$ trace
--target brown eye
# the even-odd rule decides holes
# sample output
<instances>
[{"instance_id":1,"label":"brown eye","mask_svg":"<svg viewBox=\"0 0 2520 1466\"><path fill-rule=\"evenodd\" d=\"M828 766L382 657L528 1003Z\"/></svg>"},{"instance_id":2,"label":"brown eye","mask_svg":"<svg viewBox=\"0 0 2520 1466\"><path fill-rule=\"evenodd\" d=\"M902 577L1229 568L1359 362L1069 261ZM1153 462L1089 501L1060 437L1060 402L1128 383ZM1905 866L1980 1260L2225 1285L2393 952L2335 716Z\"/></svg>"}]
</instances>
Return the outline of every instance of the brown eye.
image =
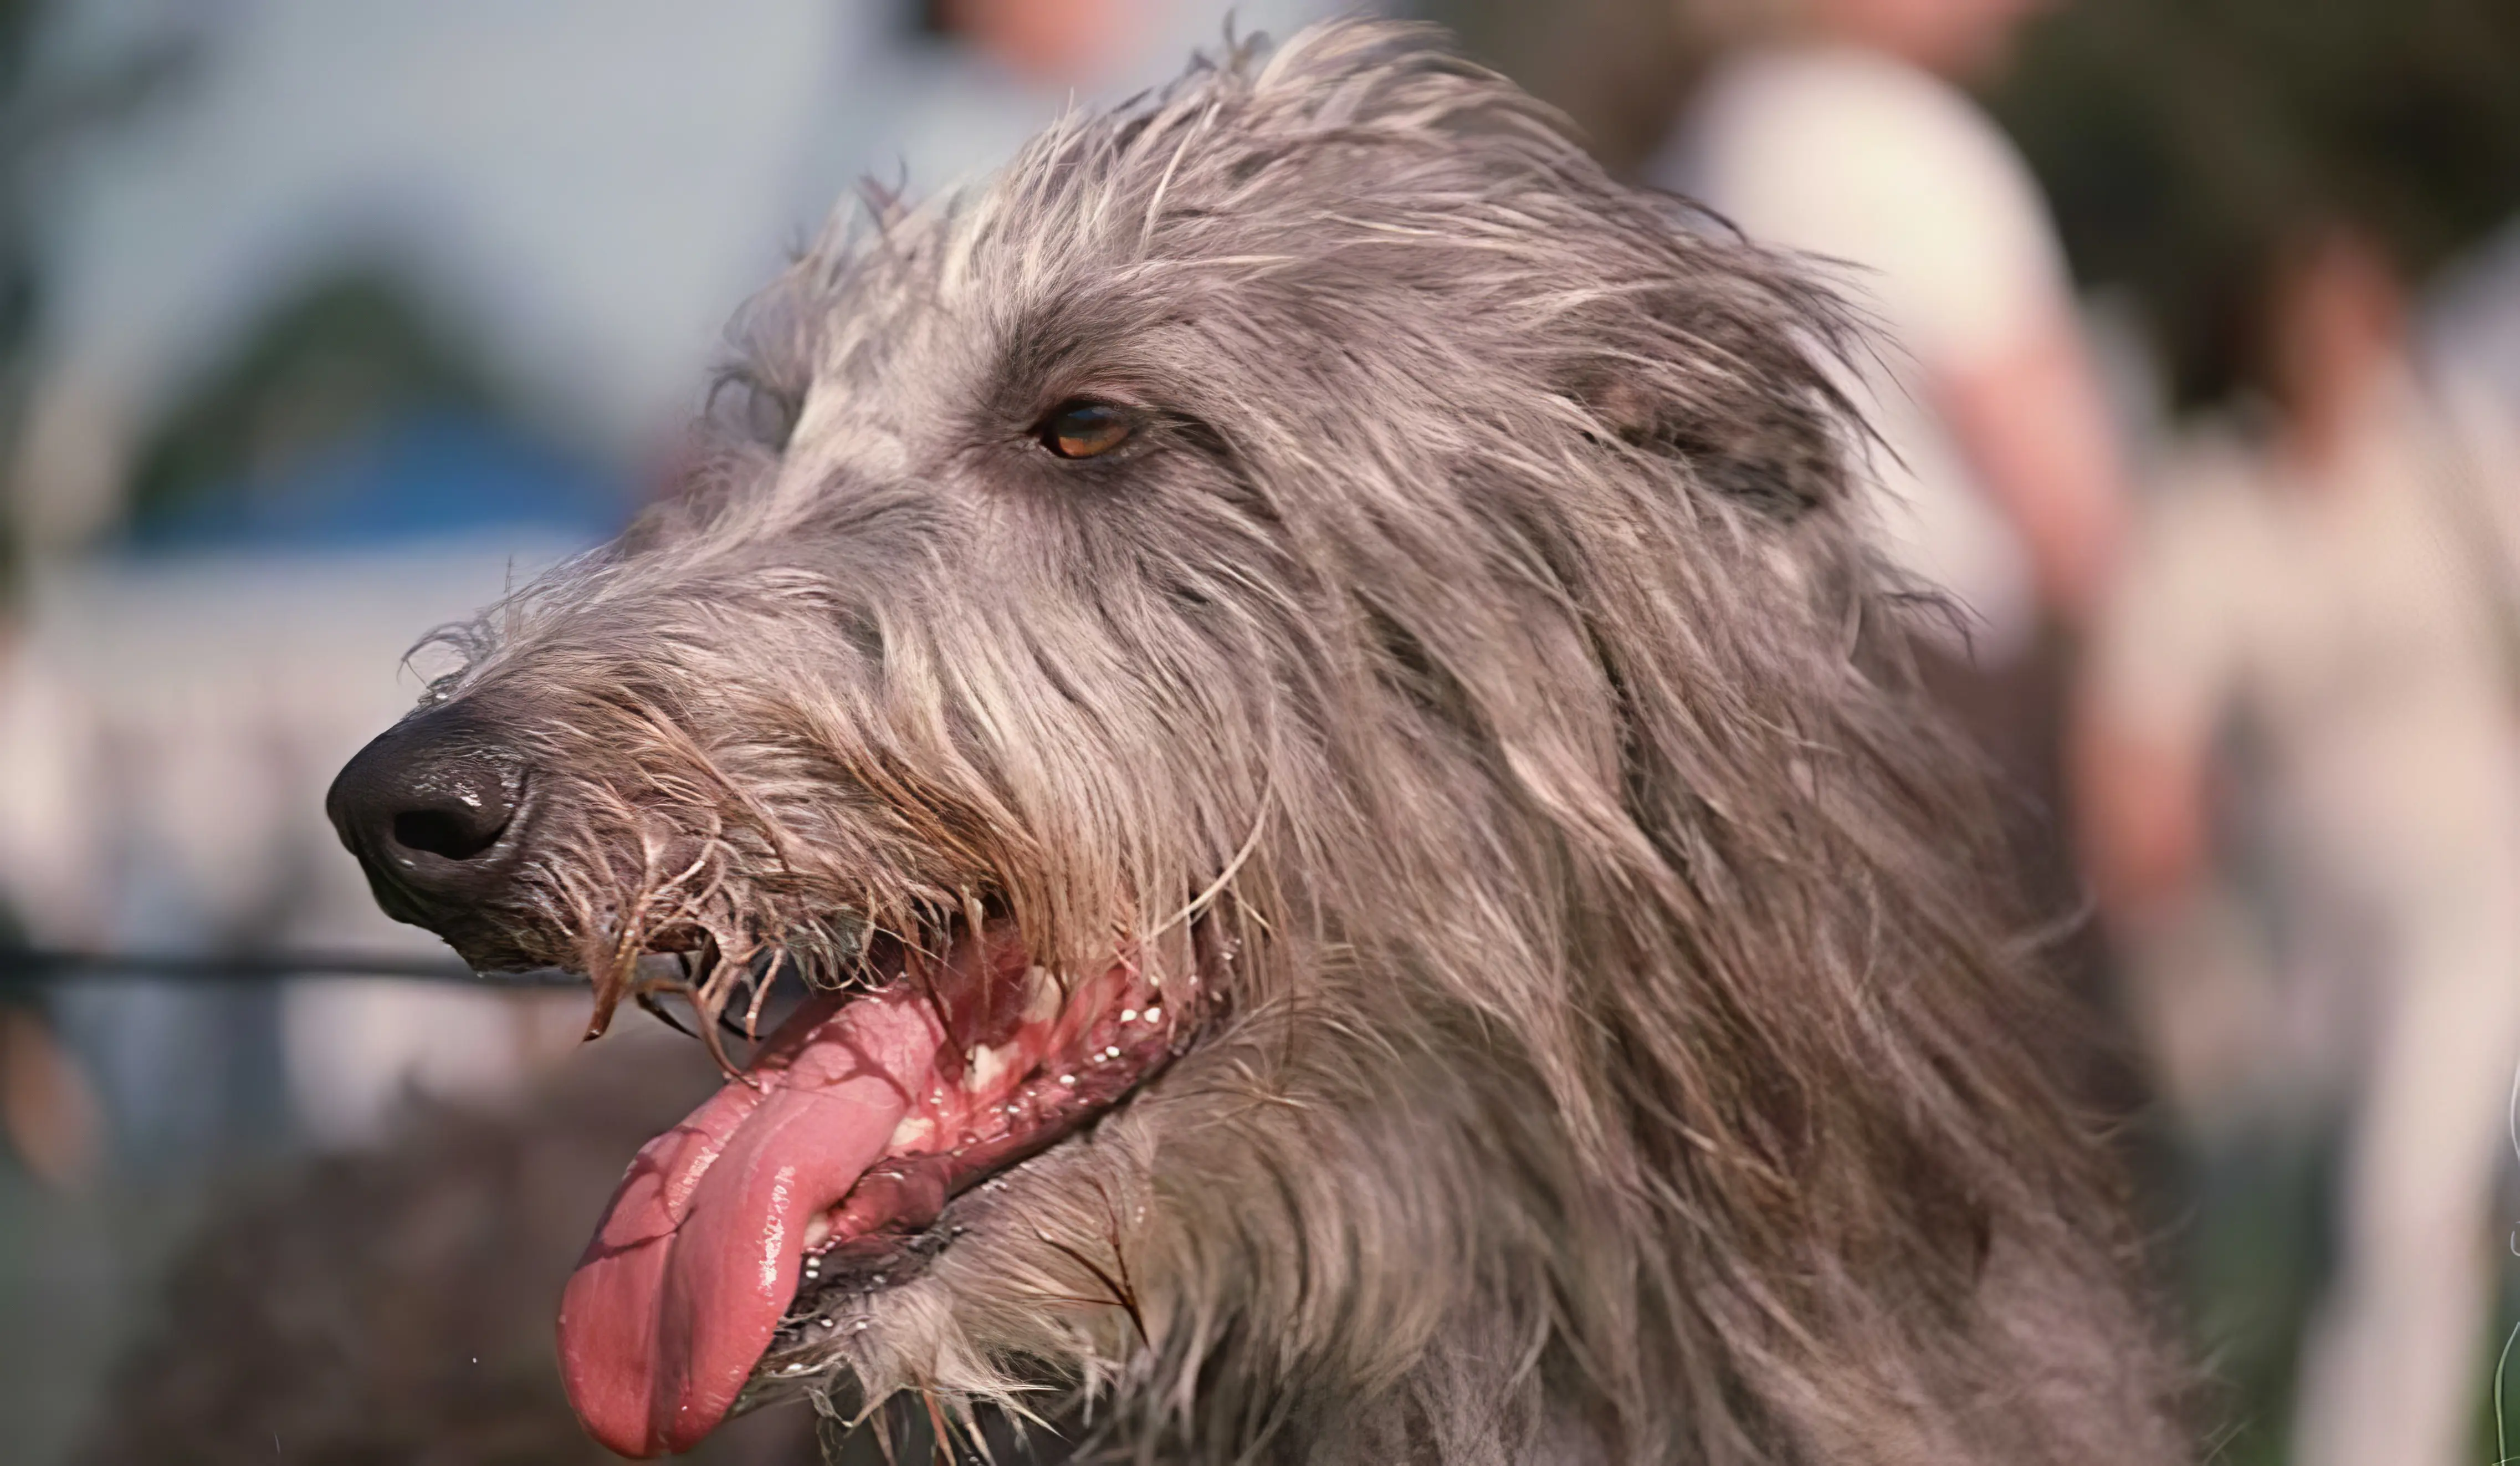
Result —
<instances>
[{"instance_id":1,"label":"brown eye","mask_svg":"<svg viewBox=\"0 0 2520 1466\"><path fill-rule=\"evenodd\" d=\"M1134 420L1125 410L1105 403L1077 400L1061 404L1047 416L1036 431L1040 442L1055 455L1070 459L1090 458L1109 451L1129 439L1135 430Z\"/></svg>"}]
</instances>

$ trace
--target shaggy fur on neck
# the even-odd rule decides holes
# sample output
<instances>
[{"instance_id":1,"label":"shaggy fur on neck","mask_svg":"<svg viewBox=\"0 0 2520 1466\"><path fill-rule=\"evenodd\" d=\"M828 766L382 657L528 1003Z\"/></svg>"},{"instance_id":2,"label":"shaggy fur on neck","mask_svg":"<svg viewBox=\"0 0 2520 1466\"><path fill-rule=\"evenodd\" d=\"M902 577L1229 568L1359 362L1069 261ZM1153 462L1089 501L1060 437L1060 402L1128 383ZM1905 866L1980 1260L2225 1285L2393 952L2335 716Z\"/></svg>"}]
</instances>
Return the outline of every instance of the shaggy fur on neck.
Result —
<instances>
[{"instance_id":1,"label":"shaggy fur on neck","mask_svg":"<svg viewBox=\"0 0 2520 1466\"><path fill-rule=\"evenodd\" d=\"M954 1204L952 1240L917 1277L858 1300L869 1327L777 1357L779 1388L812 1388L848 1413L907 1391L953 1421L978 1403L1083 1424L1095 1450L1133 1460L1345 1462L2133 1463L2175 1459L2165 1370L2129 1284L2117 1198L2037 1038L2064 1018L2004 906L1993 809L1969 762L1924 710L1904 659L1909 605L1862 548L1863 432L1829 383L1849 317L1794 268L1670 200L1612 183L1532 100L1408 27L1355 23L1197 66L1160 96L1060 123L978 190L907 211L884 203L797 264L751 311L698 486L463 635L470 661L435 691L501 728L535 773L536 879L463 939L484 960L574 962L617 994L641 950L699 942L730 959L776 949L824 981L842 981L871 930L917 939L973 912L1003 913L1045 965L1083 972L1126 944L1175 971L1229 953L1189 1052L1098 1125ZM1144 426L1120 452L1068 463L1041 450L1032 425L1073 397L1130 403Z\"/></svg>"}]
</instances>

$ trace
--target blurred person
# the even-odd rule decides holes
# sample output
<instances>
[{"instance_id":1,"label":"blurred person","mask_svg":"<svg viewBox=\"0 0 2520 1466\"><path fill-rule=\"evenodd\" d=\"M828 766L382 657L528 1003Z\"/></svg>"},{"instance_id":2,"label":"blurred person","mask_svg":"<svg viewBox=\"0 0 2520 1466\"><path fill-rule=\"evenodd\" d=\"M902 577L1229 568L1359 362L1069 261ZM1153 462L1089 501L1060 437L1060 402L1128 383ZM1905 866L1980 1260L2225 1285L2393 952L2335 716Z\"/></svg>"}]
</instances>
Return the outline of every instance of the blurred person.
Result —
<instances>
[{"instance_id":1,"label":"blurred person","mask_svg":"<svg viewBox=\"0 0 2520 1466\"><path fill-rule=\"evenodd\" d=\"M1843 282L1878 315L1889 344L1863 390L1887 450L1876 465L1886 495L1884 531L1893 557L1914 576L1951 594L1971 614L1976 650L2000 664L2029 647L2042 609L2069 623L2081 621L2105 580L2124 518L2119 464L2051 222L2026 164L1958 85L2002 67L2015 29L2041 8L2039 0L1772 0L1702 82L1695 102L1653 170L1758 239L1844 264Z\"/></svg>"},{"instance_id":2,"label":"blurred person","mask_svg":"<svg viewBox=\"0 0 2520 1466\"><path fill-rule=\"evenodd\" d=\"M908 4L855 6L848 17L844 61L825 92L830 105L803 176L800 197L818 209L870 179L878 190L916 200L975 179L1006 161L1022 142L1079 103L1111 101L1164 80L1178 56L1194 49L1218 52L1228 35L1278 34L1340 10L1372 10L1373 3L1339 5L1331 0L915 0Z\"/></svg>"},{"instance_id":3,"label":"blurred person","mask_svg":"<svg viewBox=\"0 0 2520 1466\"><path fill-rule=\"evenodd\" d=\"M1092 84L1134 58L1149 22L1150 0L930 0L931 25L962 35L993 60L1027 80L1054 85Z\"/></svg>"},{"instance_id":4,"label":"blurred person","mask_svg":"<svg viewBox=\"0 0 2520 1466\"><path fill-rule=\"evenodd\" d=\"M1863 382L1849 384L1882 440L1874 455L1884 549L1901 572L1949 597L1962 613L1932 658L1948 700L2014 778L2037 793L2053 786L2054 672L2041 643L2049 629L2080 626L2106 580L2125 518L2119 462L2051 221L2033 178L2009 142L1958 86L2001 68L2019 25L2041 8L2038 0L1702 0L1690 18L1728 42L1649 175L1705 203L1754 239L1838 263L1840 284L1875 314L1886 341Z\"/></svg>"},{"instance_id":5,"label":"blurred person","mask_svg":"<svg viewBox=\"0 0 2520 1466\"><path fill-rule=\"evenodd\" d=\"M841 75L827 93L834 119L818 134L819 153L802 194L818 206L864 176L915 198L995 167L1027 136L1076 98L1141 72L1159 25L1174 19L1160 0L923 0L908 8L867 7L851 21L859 32Z\"/></svg>"},{"instance_id":6,"label":"blurred person","mask_svg":"<svg viewBox=\"0 0 2520 1466\"><path fill-rule=\"evenodd\" d=\"M2155 973L2140 1004L2172 1092L2198 1109L2266 1113L2257 1122L2325 1100L2348 1111L2339 1261L2314 1319L2297 1394L2292 1459L2316 1466L2444 1466L2463 1455L2493 1290L2488 1220L2520 1030L2520 624L2516 624L2511 503L2520 455L2482 400L2431 383L2411 359L2406 285L2371 232L2323 216L2291 230L2264 272L2253 370L2271 402L2198 433L2179 453L2100 621L2084 694L2076 764L2089 862L2114 924L2138 952L2163 943L2209 903L2219 834L2253 832L2274 918L2276 981L2215 994Z\"/></svg>"}]
</instances>

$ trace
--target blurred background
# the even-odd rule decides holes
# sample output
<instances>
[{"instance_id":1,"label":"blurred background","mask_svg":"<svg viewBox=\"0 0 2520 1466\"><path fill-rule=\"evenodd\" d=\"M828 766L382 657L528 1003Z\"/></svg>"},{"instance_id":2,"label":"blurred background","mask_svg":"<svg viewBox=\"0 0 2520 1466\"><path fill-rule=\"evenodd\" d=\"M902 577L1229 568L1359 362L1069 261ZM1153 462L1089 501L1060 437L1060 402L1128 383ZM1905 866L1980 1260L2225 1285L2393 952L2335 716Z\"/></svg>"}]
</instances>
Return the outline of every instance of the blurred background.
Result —
<instances>
[{"instance_id":1,"label":"blurred background","mask_svg":"<svg viewBox=\"0 0 2520 1466\"><path fill-rule=\"evenodd\" d=\"M920 195L983 173L1070 102L1128 95L1227 33L1224 0L569 0L351 7L321 0L0 0L0 1456L12 1461L579 1460L546 1350L550 1298L624 1156L710 1077L636 1035L579 1050L584 993L469 986L431 937L384 921L320 815L331 773L426 683L424 634L605 535L671 480L724 321L861 179ZM1564 109L1614 173L1698 197L1750 237L1808 254L1876 320L1891 344L1846 377L1881 426L1879 535L1890 562L1966 612L1924 655L1935 690L2019 791L2022 868L2060 914L2059 967L2119 1040L2091 1100L2124 1117L2170 1294L2211 1372L2217 1460L2421 1465L2496 1458L2495 1369L2520 1304L2507 1117L2520 1042L2520 7L2488 0L1422 0L1380 7L1451 24L1472 53ZM795 1459L810 1421L732 1431L721 1459ZM1244 0L1232 23L1273 35L1352 5ZM497 1127L531 1093L543 1134Z\"/></svg>"}]
</instances>

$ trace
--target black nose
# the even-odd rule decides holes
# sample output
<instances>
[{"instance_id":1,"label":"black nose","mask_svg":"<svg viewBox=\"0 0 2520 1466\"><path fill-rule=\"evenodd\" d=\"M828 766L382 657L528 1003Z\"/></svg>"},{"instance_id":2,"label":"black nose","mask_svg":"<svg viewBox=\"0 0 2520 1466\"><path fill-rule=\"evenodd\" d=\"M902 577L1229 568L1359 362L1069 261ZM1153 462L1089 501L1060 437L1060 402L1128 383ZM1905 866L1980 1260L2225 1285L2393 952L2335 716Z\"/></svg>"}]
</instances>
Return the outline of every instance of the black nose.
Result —
<instances>
[{"instance_id":1,"label":"black nose","mask_svg":"<svg viewBox=\"0 0 2520 1466\"><path fill-rule=\"evenodd\" d=\"M445 931L450 920L500 890L515 850L524 781L523 764L460 704L408 718L369 744L341 770L327 797L327 812L345 846L362 861L381 905L398 919Z\"/></svg>"}]
</instances>

